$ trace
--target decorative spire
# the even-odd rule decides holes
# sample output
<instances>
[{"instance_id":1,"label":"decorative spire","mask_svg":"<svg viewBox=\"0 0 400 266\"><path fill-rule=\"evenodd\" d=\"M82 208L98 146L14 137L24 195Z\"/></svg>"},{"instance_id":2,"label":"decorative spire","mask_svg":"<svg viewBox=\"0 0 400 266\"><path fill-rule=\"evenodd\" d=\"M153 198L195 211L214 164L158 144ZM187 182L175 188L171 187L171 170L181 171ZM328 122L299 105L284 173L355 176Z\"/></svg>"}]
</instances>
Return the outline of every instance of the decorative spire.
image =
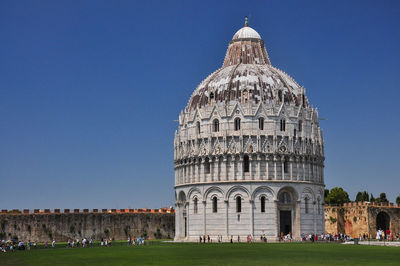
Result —
<instances>
[{"instance_id":1,"label":"decorative spire","mask_svg":"<svg viewBox=\"0 0 400 266\"><path fill-rule=\"evenodd\" d=\"M245 16L245 25L243 26L248 27L248 18L249 17Z\"/></svg>"}]
</instances>

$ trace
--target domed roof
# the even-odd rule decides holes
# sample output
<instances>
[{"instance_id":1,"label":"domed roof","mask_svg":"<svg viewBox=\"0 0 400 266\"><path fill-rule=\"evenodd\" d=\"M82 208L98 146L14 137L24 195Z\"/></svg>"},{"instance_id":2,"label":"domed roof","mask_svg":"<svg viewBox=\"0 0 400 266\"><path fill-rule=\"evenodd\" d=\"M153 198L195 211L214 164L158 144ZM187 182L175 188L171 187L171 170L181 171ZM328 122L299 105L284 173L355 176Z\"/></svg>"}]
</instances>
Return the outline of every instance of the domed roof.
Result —
<instances>
[{"instance_id":1,"label":"domed roof","mask_svg":"<svg viewBox=\"0 0 400 266\"><path fill-rule=\"evenodd\" d=\"M212 103L219 104L230 104L236 102L257 104L261 102L268 103L272 102L308 106L308 101L305 95L304 88L299 85L294 79L284 72L272 66L263 41L258 33L253 29L248 26L247 17L245 26L236 32L228 47L223 66L203 80L193 93L190 99L186 110L191 110L208 106Z\"/></svg>"},{"instance_id":2,"label":"domed roof","mask_svg":"<svg viewBox=\"0 0 400 266\"><path fill-rule=\"evenodd\" d=\"M237 31L233 37L232 39L234 40L237 39L248 38L261 39L261 37L255 30L248 26L244 26L244 27Z\"/></svg>"},{"instance_id":3,"label":"domed roof","mask_svg":"<svg viewBox=\"0 0 400 266\"><path fill-rule=\"evenodd\" d=\"M253 102L257 104L261 102L267 103L273 101L282 102L289 104L299 105L303 100L304 89L295 82L290 76L278 69L266 64L238 64L219 69L208 77L197 87L188 103L188 108L191 109L201 108L210 104L211 100L217 104L222 103L240 102L244 103L249 102Z\"/></svg>"}]
</instances>

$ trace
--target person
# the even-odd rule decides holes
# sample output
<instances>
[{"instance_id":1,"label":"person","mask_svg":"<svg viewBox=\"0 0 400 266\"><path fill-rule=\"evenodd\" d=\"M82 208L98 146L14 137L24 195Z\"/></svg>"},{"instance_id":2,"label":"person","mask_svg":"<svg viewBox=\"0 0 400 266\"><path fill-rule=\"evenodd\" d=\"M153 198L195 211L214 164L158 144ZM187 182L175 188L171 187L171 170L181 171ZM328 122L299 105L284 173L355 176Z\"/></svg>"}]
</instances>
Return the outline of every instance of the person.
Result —
<instances>
[{"instance_id":1,"label":"person","mask_svg":"<svg viewBox=\"0 0 400 266\"><path fill-rule=\"evenodd\" d=\"M239 244L240 242L240 236L238 234L237 240Z\"/></svg>"},{"instance_id":2,"label":"person","mask_svg":"<svg viewBox=\"0 0 400 266\"><path fill-rule=\"evenodd\" d=\"M104 245L105 243L105 247L108 247L108 239L106 237L105 241Z\"/></svg>"},{"instance_id":3,"label":"person","mask_svg":"<svg viewBox=\"0 0 400 266\"><path fill-rule=\"evenodd\" d=\"M37 241L35 240L34 244L34 248L37 248Z\"/></svg>"},{"instance_id":4,"label":"person","mask_svg":"<svg viewBox=\"0 0 400 266\"><path fill-rule=\"evenodd\" d=\"M44 247L47 248L48 244L48 243L47 239L44 243Z\"/></svg>"},{"instance_id":5,"label":"person","mask_svg":"<svg viewBox=\"0 0 400 266\"><path fill-rule=\"evenodd\" d=\"M102 237L101 239L101 246L103 246L104 245L104 241Z\"/></svg>"},{"instance_id":6,"label":"person","mask_svg":"<svg viewBox=\"0 0 400 266\"><path fill-rule=\"evenodd\" d=\"M77 248L79 248L79 244L80 242L78 238L76 241L77 245L76 243Z\"/></svg>"},{"instance_id":7,"label":"person","mask_svg":"<svg viewBox=\"0 0 400 266\"><path fill-rule=\"evenodd\" d=\"M131 244L131 239L129 235L128 240L128 246L132 245Z\"/></svg>"},{"instance_id":8,"label":"person","mask_svg":"<svg viewBox=\"0 0 400 266\"><path fill-rule=\"evenodd\" d=\"M55 248L55 239L53 239L52 243L52 247Z\"/></svg>"},{"instance_id":9,"label":"person","mask_svg":"<svg viewBox=\"0 0 400 266\"><path fill-rule=\"evenodd\" d=\"M200 242L198 243L202 243L202 236L199 237Z\"/></svg>"},{"instance_id":10,"label":"person","mask_svg":"<svg viewBox=\"0 0 400 266\"><path fill-rule=\"evenodd\" d=\"M30 250L31 248L31 242L29 239L28 242L27 249Z\"/></svg>"},{"instance_id":11,"label":"person","mask_svg":"<svg viewBox=\"0 0 400 266\"><path fill-rule=\"evenodd\" d=\"M207 238L207 242L210 243L210 236L208 234Z\"/></svg>"},{"instance_id":12,"label":"person","mask_svg":"<svg viewBox=\"0 0 400 266\"><path fill-rule=\"evenodd\" d=\"M233 243L233 236L231 234L230 243Z\"/></svg>"}]
</instances>

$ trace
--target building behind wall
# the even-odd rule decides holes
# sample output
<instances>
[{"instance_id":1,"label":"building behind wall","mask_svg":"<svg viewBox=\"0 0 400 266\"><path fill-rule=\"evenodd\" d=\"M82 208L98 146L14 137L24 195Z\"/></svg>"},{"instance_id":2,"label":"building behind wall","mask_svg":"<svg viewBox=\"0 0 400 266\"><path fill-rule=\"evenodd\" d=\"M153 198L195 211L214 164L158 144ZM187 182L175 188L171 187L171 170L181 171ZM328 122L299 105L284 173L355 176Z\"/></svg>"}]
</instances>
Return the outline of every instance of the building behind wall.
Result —
<instances>
[{"instance_id":1,"label":"building behind wall","mask_svg":"<svg viewBox=\"0 0 400 266\"><path fill-rule=\"evenodd\" d=\"M219 234L226 240L232 236L237 237L256 236L265 235L268 239L275 240L282 234L289 234L298 239L302 233L324 233L323 201L324 191L324 145L322 132L319 126L318 111L312 107L305 93L305 89L286 73L272 66L264 42L256 31L249 27L246 19L245 26L238 31L229 43L222 67L207 77L194 91L186 107L179 116L179 128L175 134L174 146L176 218L176 230L175 241L198 241L200 235L208 235L215 240Z\"/></svg>"},{"instance_id":2,"label":"building behind wall","mask_svg":"<svg viewBox=\"0 0 400 266\"><path fill-rule=\"evenodd\" d=\"M388 229L395 235L400 234L400 205L394 205L393 203L381 204L365 202L355 202L351 203L347 203L342 206L325 206L325 223L326 233L332 233L330 234L341 233L354 237L358 237L367 234L371 238L375 238L377 230L381 229L385 231Z\"/></svg>"}]
</instances>

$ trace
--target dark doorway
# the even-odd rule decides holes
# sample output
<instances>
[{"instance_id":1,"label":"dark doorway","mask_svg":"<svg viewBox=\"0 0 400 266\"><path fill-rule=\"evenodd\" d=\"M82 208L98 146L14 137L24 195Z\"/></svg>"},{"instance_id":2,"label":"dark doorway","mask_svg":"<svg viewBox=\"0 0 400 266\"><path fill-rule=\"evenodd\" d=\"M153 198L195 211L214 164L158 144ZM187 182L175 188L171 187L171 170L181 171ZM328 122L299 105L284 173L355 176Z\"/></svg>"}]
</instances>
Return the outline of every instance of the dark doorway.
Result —
<instances>
[{"instance_id":1,"label":"dark doorway","mask_svg":"<svg viewBox=\"0 0 400 266\"><path fill-rule=\"evenodd\" d=\"M378 230L380 229L386 232L386 230L390 230L390 219L389 215L385 212L379 212L376 219L376 229Z\"/></svg>"},{"instance_id":2,"label":"dark doorway","mask_svg":"<svg viewBox=\"0 0 400 266\"><path fill-rule=\"evenodd\" d=\"M187 235L187 217L184 217L184 221L185 231L185 238Z\"/></svg>"},{"instance_id":3,"label":"dark doorway","mask_svg":"<svg viewBox=\"0 0 400 266\"><path fill-rule=\"evenodd\" d=\"M280 211L280 233L282 233L285 235L291 232L292 228L291 227L291 211Z\"/></svg>"}]
</instances>

